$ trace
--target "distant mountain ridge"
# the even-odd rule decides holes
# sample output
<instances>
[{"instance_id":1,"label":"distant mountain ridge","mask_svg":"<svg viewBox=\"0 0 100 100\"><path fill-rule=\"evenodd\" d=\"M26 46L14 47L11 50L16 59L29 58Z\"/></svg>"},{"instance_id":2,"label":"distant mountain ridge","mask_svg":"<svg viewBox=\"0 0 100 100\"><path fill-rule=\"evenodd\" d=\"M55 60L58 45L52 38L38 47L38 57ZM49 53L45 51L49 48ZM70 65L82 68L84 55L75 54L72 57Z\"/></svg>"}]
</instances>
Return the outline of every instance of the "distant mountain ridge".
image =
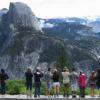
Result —
<instances>
[{"instance_id":1,"label":"distant mountain ridge","mask_svg":"<svg viewBox=\"0 0 100 100\"><path fill-rule=\"evenodd\" d=\"M94 70L99 67L100 63L99 60L100 54L100 50L99 52L100 46L99 47L100 41L94 38L95 33L92 30L92 28L87 26L80 23L72 22L66 22L65 20L59 19L37 19L35 15L28 6L27 4L19 2L15 2L17 3L10 3L10 6L8 12L3 14L2 15L0 22L0 69L3 68L7 71L8 74L10 79L23 79L25 78L24 74L27 68L27 67L31 66L33 72L35 71L37 66L38 66L43 70L46 72L48 67L52 67L51 68L53 72L54 66L55 61L56 63L56 58L58 55L61 48L64 47L69 56L71 62L71 67L75 67L79 73L81 69L82 70L84 71L87 77L87 82L88 80L92 70ZM46 26L41 29L39 25L40 21L41 23ZM98 48L95 47L98 46Z\"/></svg>"}]
</instances>

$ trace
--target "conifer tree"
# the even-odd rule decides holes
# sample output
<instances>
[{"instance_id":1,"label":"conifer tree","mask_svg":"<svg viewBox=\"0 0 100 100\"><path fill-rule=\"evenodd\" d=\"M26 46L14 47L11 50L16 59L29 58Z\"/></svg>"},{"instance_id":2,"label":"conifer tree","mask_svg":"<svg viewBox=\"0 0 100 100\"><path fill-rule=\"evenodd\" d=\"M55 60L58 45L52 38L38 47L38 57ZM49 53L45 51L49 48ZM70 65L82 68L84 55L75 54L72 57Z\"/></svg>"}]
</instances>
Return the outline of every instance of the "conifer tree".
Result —
<instances>
[{"instance_id":1,"label":"conifer tree","mask_svg":"<svg viewBox=\"0 0 100 100\"><path fill-rule=\"evenodd\" d=\"M70 72L70 66L71 62L69 60L69 56L67 52L65 51L64 47L62 47L60 52L59 53L58 58L57 56L57 60L55 64L55 68L57 68L60 72L63 71L63 68L66 67L69 69Z\"/></svg>"}]
</instances>

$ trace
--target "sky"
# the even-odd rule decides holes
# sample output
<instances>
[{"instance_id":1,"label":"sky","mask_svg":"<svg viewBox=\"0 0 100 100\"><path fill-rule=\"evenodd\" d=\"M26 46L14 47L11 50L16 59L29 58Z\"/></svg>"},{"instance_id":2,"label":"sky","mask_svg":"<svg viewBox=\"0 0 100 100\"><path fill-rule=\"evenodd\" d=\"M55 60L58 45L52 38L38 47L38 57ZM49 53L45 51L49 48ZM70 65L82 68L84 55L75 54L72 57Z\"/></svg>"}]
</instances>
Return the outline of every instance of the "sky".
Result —
<instances>
[{"instance_id":1,"label":"sky","mask_svg":"<svg viewBox=\"0 0 100 100\"><path fill-rule=\"evenodd\" d=\"M100 0L1 0L0 3L0 9L5 8L9 8L9 3L12 2L21 2L25 3L30 7L37 17L42 18L47 18L62 17L67 17L65 16L72 17L78 17L89 16L93 17L99 15L100 15Z\"/></svg>"}]
</instances>

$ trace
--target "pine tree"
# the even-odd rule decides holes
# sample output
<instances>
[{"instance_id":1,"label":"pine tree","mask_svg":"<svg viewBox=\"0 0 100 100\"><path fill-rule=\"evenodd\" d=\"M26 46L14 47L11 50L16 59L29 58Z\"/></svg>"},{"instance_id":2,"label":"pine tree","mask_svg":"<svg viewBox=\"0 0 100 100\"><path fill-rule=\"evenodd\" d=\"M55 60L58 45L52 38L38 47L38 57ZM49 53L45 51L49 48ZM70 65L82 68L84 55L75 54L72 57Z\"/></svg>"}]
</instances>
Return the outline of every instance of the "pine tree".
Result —
<instances>
[{"instance_id":1,"label":"pine tree","mask_svg":"<svg viewBox=\"0 0 100 100\"><path fill-rule=\"evenodd\" d=\"M63 71L63 68L66 67L70 70L69 71L71 70L70 67L71 62L69 60L69 56L67 52L65 51L64 47L62 47L60 52L59 53L59 57L58 55L57 60L55 64L55 69L56 67L59 71L59 72Z\"/></svg>"}]
</instances>

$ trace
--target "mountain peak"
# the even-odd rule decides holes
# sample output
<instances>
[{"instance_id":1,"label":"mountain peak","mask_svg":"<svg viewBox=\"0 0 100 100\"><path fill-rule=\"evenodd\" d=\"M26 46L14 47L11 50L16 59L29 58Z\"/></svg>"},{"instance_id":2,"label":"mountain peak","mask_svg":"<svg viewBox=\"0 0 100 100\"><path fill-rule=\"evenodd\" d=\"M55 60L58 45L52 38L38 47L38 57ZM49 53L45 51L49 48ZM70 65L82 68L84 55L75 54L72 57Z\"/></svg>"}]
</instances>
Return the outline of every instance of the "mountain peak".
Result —
<instances>
[{"instance_id":1,"label":"mountain peak","mask_svg":"<svg viewBox=\"0 0 100 100\"><path fill-rule=\"evenodd\" d=\"M0 25L3 31L3 28L5 32L5 26L6 28L6 32L3 33L8 33L10 25L12 24L17 26L20 27L25 26L23 27L28 27L32 28L36 30L41 30L41 29L36 18L34 13L33 13L28 5L24 3L20 2L11 2L9 8L9 12L8 10L7 14L4 14L1 19L1 25Z\"/></svg>"}]
</instances>

